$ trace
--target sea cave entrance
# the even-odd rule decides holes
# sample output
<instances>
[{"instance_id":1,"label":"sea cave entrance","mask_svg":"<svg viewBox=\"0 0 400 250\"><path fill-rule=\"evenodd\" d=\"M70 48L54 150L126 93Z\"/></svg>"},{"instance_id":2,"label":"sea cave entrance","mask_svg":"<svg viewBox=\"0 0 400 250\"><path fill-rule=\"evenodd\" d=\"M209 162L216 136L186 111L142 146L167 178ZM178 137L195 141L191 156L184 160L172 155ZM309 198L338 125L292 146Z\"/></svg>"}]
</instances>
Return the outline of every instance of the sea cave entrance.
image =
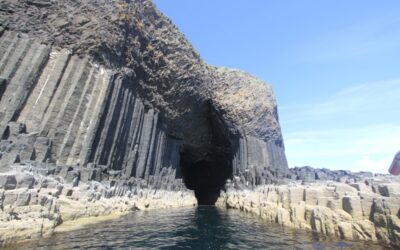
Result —
<instances>
[{"instance_id":1,"label":"sea cave entrance","mask_svg":"<svg viewBox=\"0 0 400 250\"><path fill-rule=\"evenodd\" d=\"M185 184L188 189L194 190L199 205L214 205L220 194L221 189L223 189L227 179L232 177L232 153L231 144L228 133L225 126L214 112L210 112L211 141L210 146L205 149L199 149L189 145L182 145L180 156L180 166Z\"/></svg>"},{"instance_id":2,"label":"sea cave entrance","mask_svg":"<svg viewBox=\"0 0 400 250\"><path fill-rule=\"evenodd\" d=\"M221 190L224 186L227 179L231 177L232 172L231 168L230 159L225 158L224 156L218 153L210 154L201 157L189 150L185 150L181 152L180 163L185 184L188 189L194 190L197 201L199 205L214 205L218 198Z\"/></svg>"}]
</instances>

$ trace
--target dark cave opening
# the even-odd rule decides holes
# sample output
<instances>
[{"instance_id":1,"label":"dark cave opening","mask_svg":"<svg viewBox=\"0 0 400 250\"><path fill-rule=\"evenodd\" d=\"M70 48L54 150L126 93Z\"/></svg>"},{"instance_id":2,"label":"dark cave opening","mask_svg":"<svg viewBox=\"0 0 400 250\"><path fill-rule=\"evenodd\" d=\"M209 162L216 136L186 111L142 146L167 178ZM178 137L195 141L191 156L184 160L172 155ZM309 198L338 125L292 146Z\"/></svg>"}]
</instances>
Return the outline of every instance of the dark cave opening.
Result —
<instances>
[{"instance_id":1,"label":"dark cave opening","mask_svg":"<svg viewBox=\"0 0 400 250\"><path fill-rule=\"evenodd\" d=\"M222 189L223 189L227 179L232 178L232 154L230 137L225 125L219 118L215 111L211 108L209 121L210 125L211 138L209 147L206 149L199 149L189 145L182 145L180 156L180 166L185 184L188 189L194 190L198 205L214 205L218 198Z\"/></svg>"},{"instance_id":2,"label":"dark cave opening","mask_svg":"<svg viewBox=\"0 0 400 250\"><path fill-rule=\"evenodd\" d=\"M231 177L231 164L229 164L229 157L228 159L222 154L214 152L203 157L197 157L192 151L185 149L181 154L181 159L180 164L185 184L188 189L194 190L197 201L199 205L214 205L218 198L221 190L224 186L227 179Z\"/></svg>"}]
</instances>

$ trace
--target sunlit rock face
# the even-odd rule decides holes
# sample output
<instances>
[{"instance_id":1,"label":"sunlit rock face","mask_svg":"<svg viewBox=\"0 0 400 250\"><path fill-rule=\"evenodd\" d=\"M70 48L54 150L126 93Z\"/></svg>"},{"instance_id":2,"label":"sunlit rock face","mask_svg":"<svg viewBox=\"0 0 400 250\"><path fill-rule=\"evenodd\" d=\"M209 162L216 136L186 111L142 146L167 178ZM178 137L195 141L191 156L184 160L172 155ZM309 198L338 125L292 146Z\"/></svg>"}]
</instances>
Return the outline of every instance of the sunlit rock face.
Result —
<instances>
[{"instance_id":1,"label":"sunlit rock face","mask_svg":"<svg viewBox=\"0 0 400 250\"><path fill-rule=\"evenodd\" d=\"M250 190L239 190L233 187L233 183L228 185L226 192L222 192L217 202L218 206L238 209L255 214L268 221L275 222L286 227L290 227L305 230L311 230L321 235L325 235L337 241L345 240L370 241L377 241L387 248L399 249L400 243L400 178L386 175L368 175L364 172L343 174L332 171L327 177L334 176L341 176L337 181L316 179L311 182L309 178L303 179L303 183L299 182L288 185L262 185ZM319 173L328 171L314 170ZM306 176L299 175L300 179Z\"/></svg>"},{"instance_id":2,"label":"sunlit rock face","mask_svg":"<svg viewBox=\"0 0 400 250\"><path fill-rule=\"evenodd\" d=\"M233 179L243 187L267 183L275 183L286 176L287 164L277 111L277 107L271 86L243 72L210 66L205 63L185 38L170 21L157 10L151 1L143 0L122 1L100 0L19 1L5 0L0 2L0 121L1 151L0 170L5 172L11 163L27 163L66 168L64 175L75 181L104 181L138 179L146 185L159 189L181 190L186 187L195 191L200 204L214 204L227 179Z\"/></svg>"}]
</instances>

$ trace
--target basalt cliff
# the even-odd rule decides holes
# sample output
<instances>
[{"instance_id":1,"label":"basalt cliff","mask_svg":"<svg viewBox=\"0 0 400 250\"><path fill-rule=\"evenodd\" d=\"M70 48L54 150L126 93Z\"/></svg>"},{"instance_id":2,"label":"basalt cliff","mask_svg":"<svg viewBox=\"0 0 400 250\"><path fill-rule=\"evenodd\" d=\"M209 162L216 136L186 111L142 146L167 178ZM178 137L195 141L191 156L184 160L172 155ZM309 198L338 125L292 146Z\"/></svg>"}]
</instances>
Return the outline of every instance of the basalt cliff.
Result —
<instances>
[{"instance_id":1,"label":"basalt cliff","mask_svg":"<svg viewBox=\"0 0 400 250\"><path fill-rule=\"evenodd\" d=\"M269 211L279 217L274 209L278 207L289 209L290 205L275 197L288 193L272 188L277 184L303 178L310 174L301 170L289 171L278 116L277 106L271 86L242 71L210 66L202 60L195 50L169 19L159 12L150 0L0 0L0 245L46 236L51 234L58 225L74 224L80 218L127 213L133 210L216 203L232 208L255 207L260 211L260 192L269 194L275 206ZM397 238L388 226L380 235L389 241ZM300 197L293 200L311 205L316 198L308 204L310 198L305 198L303 189L295 194ZM238 198L247 192L257 192L248 199ZM300 218L289 225L305 225ZM328 196L341 201L344 194L338 195ZM304 206L296 210L307 214L311 208L301 210ZM348 229L343 237L354 234ZM389 214L392 222L398 217ZM330 230L340 236L337 228ZM299 226L303 228L316 229L311 226ZM390 195L396 197L397 193L391 191ZM383 214L382 219L389 223Z\"/></svg>"},{"instance_id":2,"label":"basalt cliff","mask_svg":"<svg viewBox=\"0 0 400 250\"><path fill-rule=\"evenodd\" d=\"M82 181L98 178L125 180L132 178L140 179L157 188L171 188L182 185L182 180L187 188L195 191L200 203L210 203L218 197L219 191L228 178L240 178L242 182L257 184L275 182L288 168L277 113L277 106L270 86L243 72L210 66L203 62L191 45L170 21L157 10L151 1L73 0L29 0L11 1L2 0L0 5L1 15L0 65L1 97L0 103L1 169L15 162L33 164L50 163L74 173Z\"/></svg>"},{"instance_id":3,"label":"basalt cliff","mask_svg":"<svg viewBox=\"0 0 400 250\"><path fill-rule=\"evenodd\" d=\"M276 183L287 174L287 165L274 95L271 86L241 71L214 67L206 64L178 29L148 0L0 0L0 207L2 211L0 240L3 244L20 240L21 231L33 238L45 235L60 223L76 218L104 214L111 210L126 211L142 208L170 206L195 203L214 204L228 179L245 186ZM28 226L36 217L42 218L41 226L34 228ZM120 200L122 207L115 206L116 202L103 200L124 197L130 201ZM167 200L174 196L174 203Z\"/></svg>"}]
</instances>

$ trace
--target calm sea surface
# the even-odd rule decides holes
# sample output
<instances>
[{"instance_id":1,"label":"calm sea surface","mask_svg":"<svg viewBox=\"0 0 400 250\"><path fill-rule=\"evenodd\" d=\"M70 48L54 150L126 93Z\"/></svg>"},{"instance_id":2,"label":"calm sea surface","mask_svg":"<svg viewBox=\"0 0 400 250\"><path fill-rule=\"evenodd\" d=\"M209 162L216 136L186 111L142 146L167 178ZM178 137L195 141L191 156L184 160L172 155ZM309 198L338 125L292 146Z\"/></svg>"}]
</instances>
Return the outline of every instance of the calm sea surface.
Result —
<instances>
[{"instance_id":1,"label":"calm sea surface","mask_svg":"<svg viewBox=\"0 0 400 250\"><path fill-rule=\"evenodd\" d=\"M22 246L21 249L364 249L386 249L381 246L363 242L335 242L315 236L311 233L298 230L286 229L271 223L266 222L255 216L234 210L228 210L207 206L189 208L145 212L137 212L119 219L89 226L85 228L70 232L57 234L50 238Z\"/></svg>"}]
</instances>

